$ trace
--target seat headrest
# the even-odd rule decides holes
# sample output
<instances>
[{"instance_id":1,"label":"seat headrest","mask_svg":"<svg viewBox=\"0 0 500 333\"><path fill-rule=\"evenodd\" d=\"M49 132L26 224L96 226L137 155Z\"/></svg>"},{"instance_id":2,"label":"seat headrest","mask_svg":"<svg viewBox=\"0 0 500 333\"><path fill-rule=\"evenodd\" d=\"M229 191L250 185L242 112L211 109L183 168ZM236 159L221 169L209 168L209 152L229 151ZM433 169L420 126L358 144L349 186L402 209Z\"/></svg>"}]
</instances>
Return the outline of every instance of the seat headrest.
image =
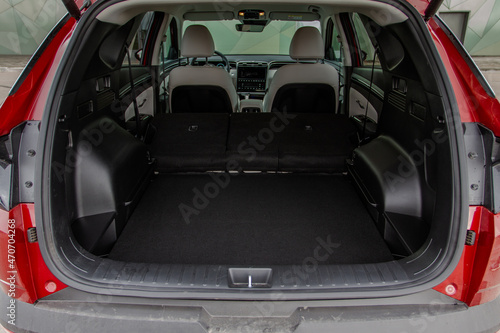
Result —
<instances>
[{"instance_id":1,"label":"seat headrest","mask_svg":"<svg viewBox=\"0 0 500 333\"><path fill-rule=\"evenodd\" d=\"M325 54L324 45L321 34L317 28L313 27L300 27L295 33L292 39L290 46L290 58L297 60L316 60L323 59Z\"/></svg>"},{"instance_id":2,"label":"seat headrest","mask_svg":"<svg viewBox=\"0 0 500 333\"><path fill-rule=\"evenodd\" d=\"M184 35L182 40L181 51L182 56L190 58L193 57L211 57L214 53L215 47L213 39L211 34L208 29L204 26L200 25L192 25L185 30Z\"/></svg>"}]
</instances>

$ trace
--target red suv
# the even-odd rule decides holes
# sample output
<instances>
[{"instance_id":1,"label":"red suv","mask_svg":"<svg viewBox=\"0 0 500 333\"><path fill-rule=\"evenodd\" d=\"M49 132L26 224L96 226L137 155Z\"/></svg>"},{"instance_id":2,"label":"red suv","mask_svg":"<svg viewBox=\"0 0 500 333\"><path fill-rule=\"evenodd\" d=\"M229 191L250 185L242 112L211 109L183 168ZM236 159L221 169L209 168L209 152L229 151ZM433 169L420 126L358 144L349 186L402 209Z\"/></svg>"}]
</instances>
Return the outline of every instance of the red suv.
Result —
<instances>
[{"instance_id":1,"label":"red suv","mask_svg":"<svg viewBox=\"0 0 500 333\"><path fill-rule=\"evenodd\" d=\"M500 108L492 90L451 30L436 16L441 0L281 1L126 0L66 1L69 14L54 28L21 75L0 111L0 235L1 325L12 332L141 331L377 331L496 332L500 325Z\"/></svg>"}]
</instances>

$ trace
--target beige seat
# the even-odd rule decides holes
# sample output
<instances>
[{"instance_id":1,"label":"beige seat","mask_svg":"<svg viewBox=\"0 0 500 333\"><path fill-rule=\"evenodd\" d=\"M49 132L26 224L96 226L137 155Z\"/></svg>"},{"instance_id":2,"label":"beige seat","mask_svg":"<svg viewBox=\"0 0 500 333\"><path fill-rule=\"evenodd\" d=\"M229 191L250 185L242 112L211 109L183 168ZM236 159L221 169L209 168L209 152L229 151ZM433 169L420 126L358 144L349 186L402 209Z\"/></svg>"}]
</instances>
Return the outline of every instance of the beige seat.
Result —
<instances>
[{"instance_id":1,"label":"beige seat","mask_svg":"<svg viewBox=\"0 0 500 333\"><path fill-rule=\"evenodd\" d=\"M325 50L323 41L319 30L313 27L302 27L296 31L290 46L290 57L297 61L297 64L286 65L277 70L264 100L264 108L265 112L276 111L284 111L300 113L320 113L335 112L338 104L339 79L337 70L331 66L320 62L324 57ZM309 61L309 63L301 63L301 61Z\"/></svg>"},{"instance_id":2,"label":"beige seat","mask_svg":"<svg viewBox=\"0 0 500 333\"><path fill-rule=\"evenodd\" d=\"M228 113L235 112L238 107L238 97L232 80L228 72L221 68L208 65L202 66L195 66L187 65L178 67L171 71L168 85L170 109L172 113ZM204 58L214 56L215 47L213 39L209 31L205 26L197 25L187 27L182 40L181 49L181 55L187 58Z\"/></svg>"}]
</instances>

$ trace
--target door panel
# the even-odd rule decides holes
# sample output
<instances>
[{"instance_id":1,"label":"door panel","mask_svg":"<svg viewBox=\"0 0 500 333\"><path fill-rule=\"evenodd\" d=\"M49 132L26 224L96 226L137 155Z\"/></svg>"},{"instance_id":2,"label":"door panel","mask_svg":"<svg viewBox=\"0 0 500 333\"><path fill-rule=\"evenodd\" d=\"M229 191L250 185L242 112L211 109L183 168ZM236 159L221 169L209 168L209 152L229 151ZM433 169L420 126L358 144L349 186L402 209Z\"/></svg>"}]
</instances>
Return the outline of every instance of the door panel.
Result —
<instances>
[{"instance_id":1,"label":"door panel","mask_svg":"<svg viewBox=\"0 0 500 333\"><path fill-rule=\"evenodd\" d=\"M351 88L349 95L349 106L350 104L349 116L366 115L374 121L378 123L378 114L376 110L371 103L368 103L367 97L354 88ZM367 104L368 106L368 112L367 109Z\"/></svg>"},{"instance_id":2,"label":"door panel","mask_svg":"<svg viewBox=\"0 0 500 333\"><path fill-rule=\"evenodd\" d=\"M154 90L152 86L141 93L137 97L137 102L139 114L150 115L154 116ZM128 121L135 116L134 106L132 102L128 107L125 112L125 121Z\"/></svg>"},{"instance_id":3,"label":"door panel","mask_svg":"<svg viewBox=\"0 0 500 333\"><path fill-rule=\"evenodd\" d=\"M383 88L384 86L384 77L382 69L375 69L373 73L373 83L369 82L372 78L371 67L368 71L367 68L354 68L349 89L349 116L360 115L360 114L364 115L366 111L366 106L369 98L370 102L368 108L368 112L367 116L376 122L377 122L380 116L383 106L384 97L385 93Z\"/></svg>"}]
</instances>

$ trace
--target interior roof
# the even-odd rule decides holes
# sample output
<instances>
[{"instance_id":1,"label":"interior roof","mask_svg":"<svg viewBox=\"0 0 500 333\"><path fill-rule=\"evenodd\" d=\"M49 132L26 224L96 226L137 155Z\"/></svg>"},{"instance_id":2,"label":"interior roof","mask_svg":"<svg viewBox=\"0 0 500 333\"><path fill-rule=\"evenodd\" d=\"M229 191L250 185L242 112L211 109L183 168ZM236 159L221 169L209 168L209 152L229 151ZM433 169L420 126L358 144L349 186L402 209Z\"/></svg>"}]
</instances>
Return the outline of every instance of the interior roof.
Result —
<instances>
[{"instance_id":1,"label":"interior roof","mask_svg":"<svg viewBox=\"0 0 500 333\"><path fill-rule=\"evenodd\" d=\"M209 0L127 0L113 5L103 10L97 17L99 21L120 25L124 24L134 17L146 11L157 11L169 13L181 18L187 12L218 11L231 11L236 14L239 10L248 9L259 9L267 12L278 11L303 12L309 12L309 6L316 6L320 8L320 13L322 17L329 17L342 12L357 12L369 17L381 26L403 22L407 20L407 16L396 8L388 4L369 0L317 0L314 2L308 2L288 0L259 0L239 2L235 3Z\"/></svg>"}]
</instances>

